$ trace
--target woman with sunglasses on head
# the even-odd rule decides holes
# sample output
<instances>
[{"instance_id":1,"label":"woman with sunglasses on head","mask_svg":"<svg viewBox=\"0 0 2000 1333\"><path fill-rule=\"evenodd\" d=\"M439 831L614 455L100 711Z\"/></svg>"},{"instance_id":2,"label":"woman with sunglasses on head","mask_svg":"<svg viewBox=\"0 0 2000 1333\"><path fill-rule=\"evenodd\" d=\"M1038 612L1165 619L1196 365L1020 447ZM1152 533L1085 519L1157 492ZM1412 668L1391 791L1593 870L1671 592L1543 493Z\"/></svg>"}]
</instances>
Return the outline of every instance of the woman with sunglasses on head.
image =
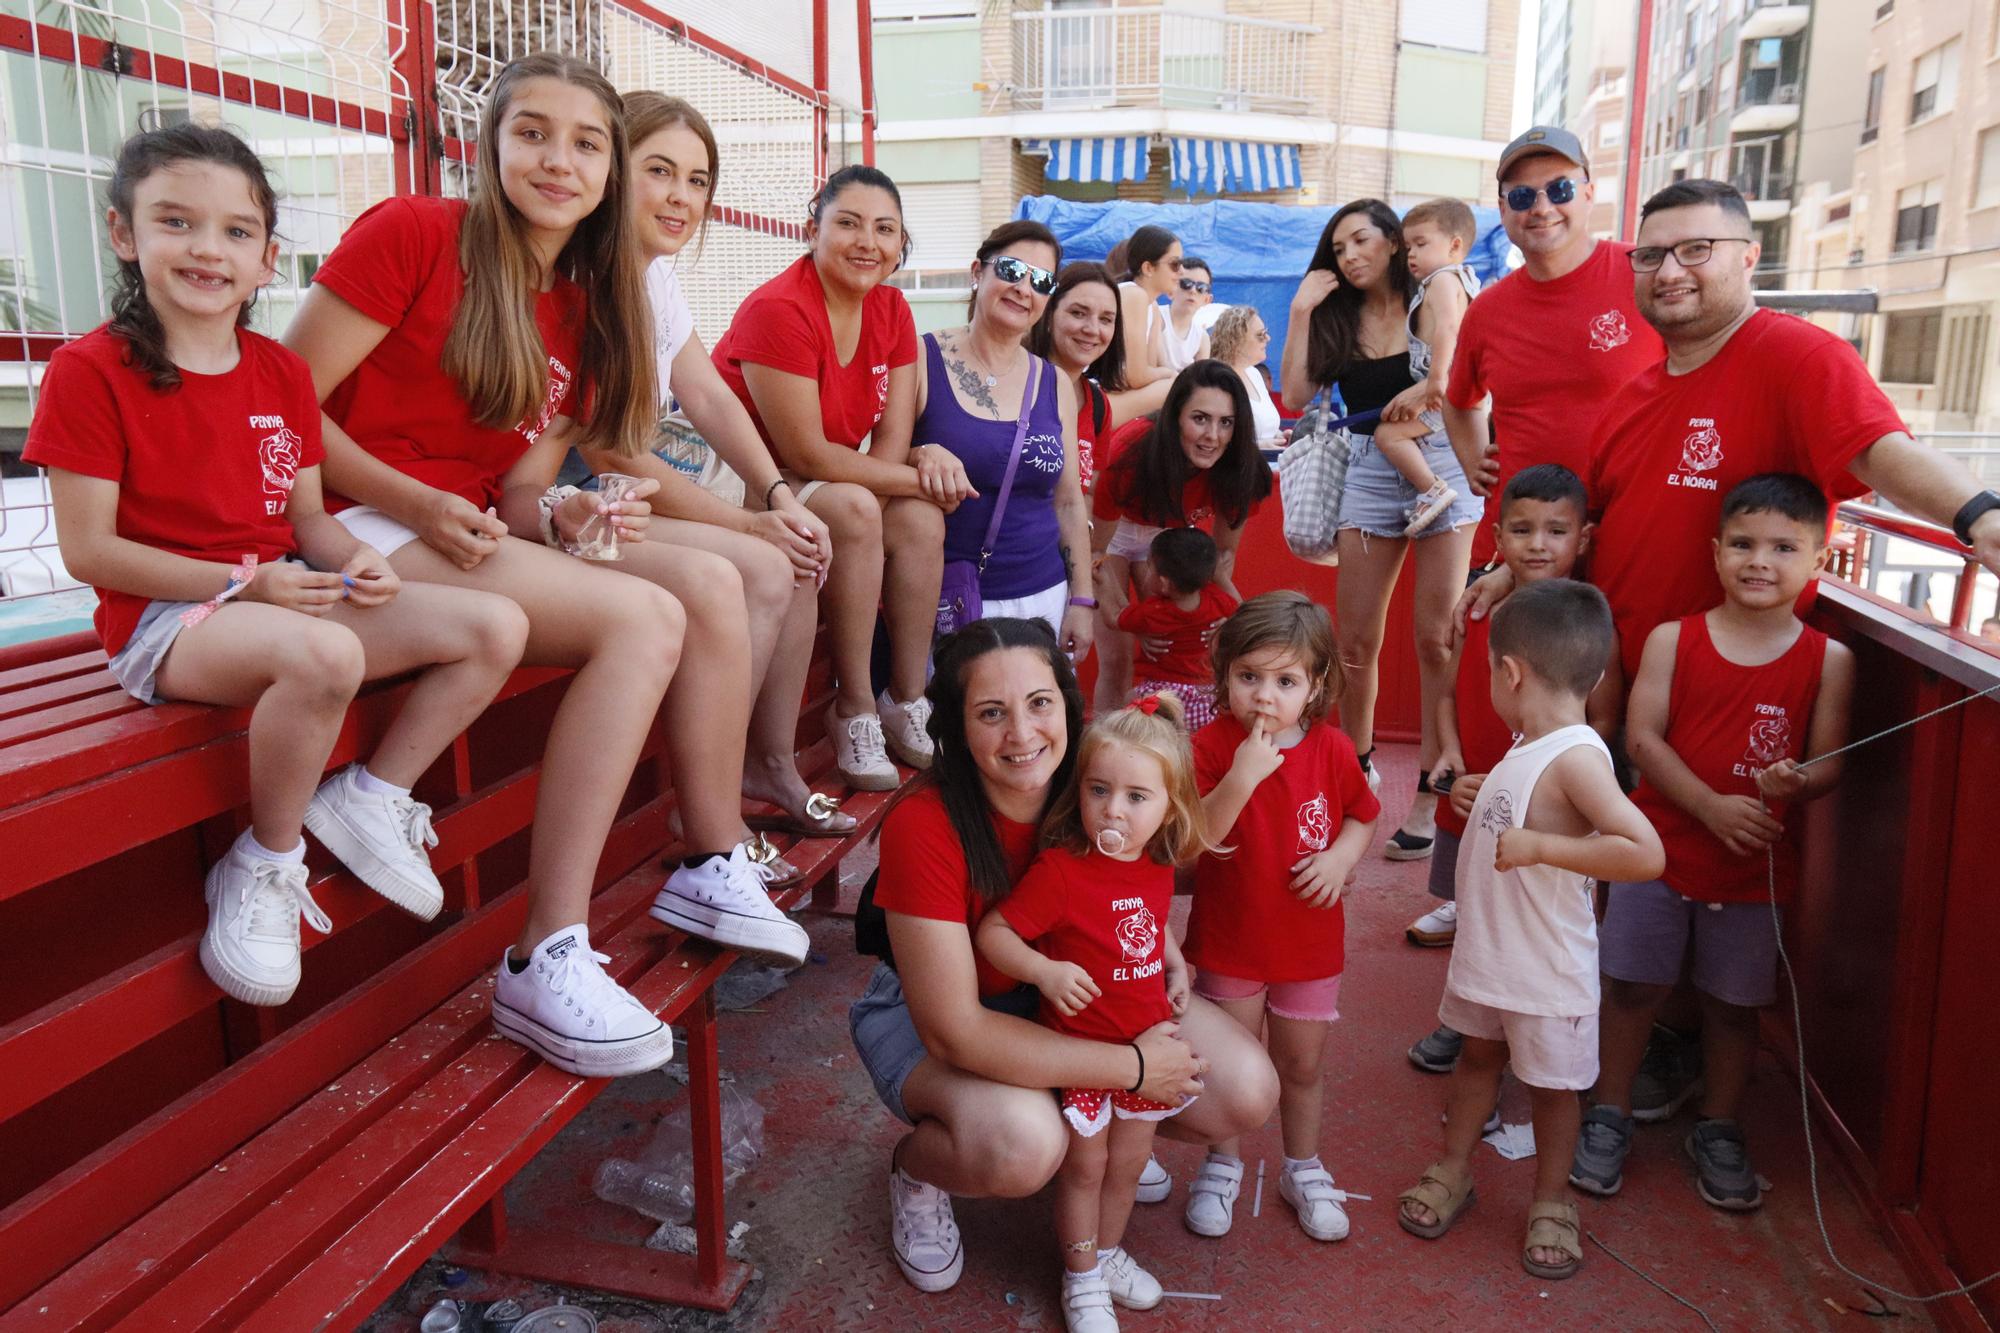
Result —
<instances>
[{"instance_id":1,"label":"woman with sunglasses on head","mask_svg":"<svg viewBox=\"0 0 2000 1333\"><path fill-rule=\"evenodd\" d=\"M1160 347L1165 364L1177 371L1197 360L1212 356L1210 330L1197 315L1212 302L1213 279L1206 261L1193 256L1183 258L1181 274L1175 283L1170 304L1160 331Z\"/></svg>"},{"instance_id":2,"label":"woman with sunglasses on head","mask_svg":"<svg viewBox=\"0 0 2000 1333\"><path fill-rule=\"evenodd\" d=\"M940 446L910 447L916 400L917 334L903 293L883 283L909 249L899 192L890 177L872 167L852 165L834 172L812 201L807 228L808 253L746 298L713 354L714 363L775 455L783 473L751 502L765 508L786 490L827 524L839 555L822 593L838 690L826 719L839 770L850 786L864 790L892 790L901 780L888 754L916 768L929 768L932 752L924 687L943 562L944 515L975 493L956 457ZM878 696L870 687L870 655L878 604L883 608L891 647L890 683Z\"/></svg>"},{"instance_id":3,"label":"woman with sunglasses on head","mask_svg":"<svg viewBox=\"0 0 2000 1333\"><path fill-rule=\"evenodd\" d=\"M1075 662L1089 652L1095 618L1089 558L1089 523L1076 462L1077 401L1074 383L1053 364L1022 346L1056 288L1061 245L1044 225L1018 219L993 230L975 252L966 326L921 337L917 420L911 436L918 448L935 444L959 460L976 492L944 517L945 561L974 563L983 616L1040 619Z\"/></svg>"},{"instance_id":4,"label":"woman with sunglasses on head","mask_svg":"<svg viewBox=\"0 0 2000 1333\"><path fill-rule=\"evenodd\" d=\"M1138 228L1124 244L1124 272L1119 291L1121 319L1128 358L1127 378L1133 388L1143 388L1160 379L1171 379L1177 371L1167 360L1161 340L1167 313L1159 305L1160 298L1173 296L1184 265L1180 240L1164 227L1149 224Z\"/></svg>"}]
</instances>

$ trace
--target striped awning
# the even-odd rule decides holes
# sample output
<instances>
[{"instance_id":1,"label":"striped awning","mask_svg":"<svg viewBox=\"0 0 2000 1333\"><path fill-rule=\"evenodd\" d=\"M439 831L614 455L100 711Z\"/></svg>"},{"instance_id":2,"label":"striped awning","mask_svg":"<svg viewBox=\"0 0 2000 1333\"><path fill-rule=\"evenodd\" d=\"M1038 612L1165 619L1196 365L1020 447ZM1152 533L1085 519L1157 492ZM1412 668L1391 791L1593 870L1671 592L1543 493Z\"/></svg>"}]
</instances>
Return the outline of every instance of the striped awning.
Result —
<instances>
[{"instance_id":1,"label":"striped awning","mask_svg":"<svg viewBox=\"0 0 2000 1333\"><path fill-rule=\"evenodd\" d=\"M1176 137L1171 140L1171 189L1188 194L1252 193L1301 187L1300 151L1297 145L1210 140Z\"/></svg>"},{"instance_id":2,"label":"striped awning","mask_svg":"<svg viewBox=\"0 0 2000 1333\"><path fill-rule=\"evenodd\" d=\"M1083 182L1143 181L1148 173L1148 153L1151 141L1148 135L1070 139L1024 140L1021 147L1025 153L1047 153L1046 178L1053 180Z\"/></svg>"}]
</instances>

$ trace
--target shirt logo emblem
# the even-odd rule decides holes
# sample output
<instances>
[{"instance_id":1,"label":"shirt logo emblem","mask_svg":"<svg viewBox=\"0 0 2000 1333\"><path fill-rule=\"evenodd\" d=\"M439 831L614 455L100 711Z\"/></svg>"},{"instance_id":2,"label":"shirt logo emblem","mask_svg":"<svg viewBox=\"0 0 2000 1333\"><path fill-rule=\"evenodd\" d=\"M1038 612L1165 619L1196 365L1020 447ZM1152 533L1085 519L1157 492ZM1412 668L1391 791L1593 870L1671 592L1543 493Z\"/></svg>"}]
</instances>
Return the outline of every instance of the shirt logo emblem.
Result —
<instances>
[{"instance_id":1,"label":"shirt logo emblem","mask_svg":"<svg viewBox=\"0 0 2000 1333\"><path fill-rule=\"evenodd\" d=\"M1157 918L1146 908L1142 906L1118 922L1114 932L1121 949L1124 961L1133 964L1142 964L1150 958L1159 945L1159 928Z\"/></svg>"},{"instance_id":2,"label":"shirt logo emblem","mask_svg":"<svg viewBox=\"0 0 2000 1333\"><path fill-rule=\"evenodd\" d=\"M280 425L276 431L263 437L258 443L258 455L263 491L266 495L277 498L264 501L267 515L281 514L285 511L300 462L303 441L290 429Z\"/></svg>"},{"instance_id":3,"label":"shirt logo emblem","mask_svg":"<svg viewBox=\"0 0 2000 1333\"><path fill-rule=\"evenodd\" d=\"M1720 467L1724 459L1722 442L1714 420L1707 418L1690 418L1689 434L1685 437L1678 469L1667 477L1667 485L1713 491L1718 490L1718 482L1714 477L1702 475Z\"/></svg>"},{"instance_id":4,"label":"shirt logo emblem","mask_svg":"<svg viewBox=\"0 0 2000 1333\"><path fill-rule=\"evenodd\" d=\"M1791 747L1791 720L1784 712L1769 705L1758 705L1758 711L1763 714L1750 726L1744 759L1753 773L1788 757Z\"/></svg>"},{"instance_id":5,"label":"shirt logo emblem","mask_svg":"<svg viewBox=\"0 0 2000 1333\"><path fill-rule=\"evenodd\" d=\"M1503 790L1493 792L1492 800L1488 801L1480 817L1480 827L1496 837L1513 827L1514 817L1510 792Z\"/></svg>"},{"instance_id":6,"label":"shirt logo emblem","mask_svg":"<svg viewBox=\"0 0 2000 1333\"><path fill-rule=\"evenodd\" d=\"M1320 793L1299 807L1296 816L1298 835L1296 854L1316 853L1326 849L1330 842L1332 822L1326 794Z\"/></svg>"},{"instance_id":7,"label":"shirt logo emblem","mask_svg":"<svg viewBox=\"0 0 2000 1333\"><path fill-rule=\"evenodd\" d=\"M1600 314L1591 321L1589 328L1591 349L1608 353L1630 341L1630 331L1622 312L1614 309Z\"/></svg>"}]
</instances>

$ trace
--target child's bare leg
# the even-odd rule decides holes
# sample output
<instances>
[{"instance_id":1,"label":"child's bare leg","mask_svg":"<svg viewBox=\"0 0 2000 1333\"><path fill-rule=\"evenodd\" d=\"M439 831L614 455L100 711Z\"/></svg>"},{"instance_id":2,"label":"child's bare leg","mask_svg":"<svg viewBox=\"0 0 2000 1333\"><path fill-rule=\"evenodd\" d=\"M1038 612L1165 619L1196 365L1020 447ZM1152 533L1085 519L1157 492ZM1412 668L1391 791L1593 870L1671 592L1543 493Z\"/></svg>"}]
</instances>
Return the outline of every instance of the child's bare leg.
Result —
<instances>
[{"instance_id":1,"label":"child's bare leg","mask_svg":"<svg viewBox=\"0 0 2000 1333\"><path fill-rule=\"evenodd\" d=\"M1151 1154L1155 1135L1156 1122L1114 1116L1102 1137L1109 1140L1103 1184L1100 1195L1097 1245L1099 1252L1119 1248L1133 1207L1139 1179Z\"/></svg>"},{"instance_id":2,"label":"child's bare leg","mask_svg":"<svg viewBox=\"0 0 2000 1333\"><path fill-rule=\"evenodd\" d=\"M1295 1161L1310 1160L1318 1156L1324 1089L1323 1077L1325 1044L1331 1024L1323 1021L1295 1019L1272 1013L1267 1016L1270 1054L1281 1084L1280 1109L1284 1155Z\"/></svg>"},{"instance_id":3,"label":"child's bare leg","mask_svg":"<svg viewBox=\"0 0 2000 1333\"><path fill-rule=\"evenodd\" d=\"M1072 1273L1088 1273L1098 1265L1100 1215L1104 1204L1111 1132L1109 1128L1089 1138L1070 1130L1069 1149L1056 1178L1055 1223L1065 1268Z\"/></svg>"},{"instance_id":4,"label":"child's bare leg","mask_svg":"<svg viewBox=\"0 0 2000 1333\"><path fill-rule=\"evenodd\" d=\"M1535 1139L1536 1171L1534 1203L1569 1203L1568 1180L1580 1130L1581 1109L1576 1091L1540 1088L1529 1085L1531 1116ZM1534 1262L1551 1266L1561 1266L1570 1262L1570 1257L1565 1251L1538 1245L1528 1252Z\"/></svg>"},{"instance_id":5,"label":"child's bare leg","mask_svg":"<svg viewBox=\"0 0 2000 1333\"><path fill-rule=\"evenodd\" d=\"M1264 993L1238 999L1216 999L1211 1002L1244 1027L1253 1037L1262 1040L1265 1034L1266 1015ZM1233 1137L1210 1145L1210 1152L1224 1157L1241 1158L1241 1137ZM1281 1083L1280 1102L1283 1106L1284 1091Z\"/></svg>"},{"instance_id":6,"label":"child's bare leg","mask_svg":"<svg viewBox=\"0 0 2000 1333\"><path fill-rule=\"evenodd\" d=\"M1374 444L1400 475L1421 493L1428 491L1437 484L1438 479L1425 458L1421 440L1430 433L1421 420L1413 419L1405 422L1379 424L1374 435Z\"/></svg>"},{"instance_id":7,"label":"child's bare leg","mask_svg":"<svg viewBox=\"0 0 2000 1333\"><path fill-rule=\"evenodd\" d=\"M1443 1165L1451 1176L1462 1177L1470 1174L1472 1155L1480 1139L1482 1127L1495 1103L1507 1055L1505 1042L1464 1036L1460 1058L1453 1071L1448 1090ZM1432 1209L1413 1200L1402 1203L1403 1214L1422 1226L1432 1226L1439 1220ZM1559 1158L1563 1172L1568 1172L1569 1158Z\"/></svg>"},{"instance_id":8,"label":"child's bare leg","mask_svg":"<svg viewBox=\"0 0 2000 1333\"><path fill-rule=\"evenodd\" d=\"M1600 1073L1594 1096L1595 1103L1613 1106L1623 1114L1630 1116L1632 1084L1642 1060L1657 1012L1670 991L1671 987L1622 981L1606 976L1603 981L1600 1020Z\"/></svg>"},{"instance_id":9,"label":"child's bare leg","mask_svg":"<svg viewBox=\"0 0 2000 1333\"><path fill-rule=\"evenodd\" d=\"M1750 1075L1755 1056L1758 1010L1728 1003L1700 991L1703 1019L1701 1038L1704 1061L1704 1089L1699 1113L1703 1119L1735 1119Z\"/></svg>"},{"instance_id":10,"label":"child's bare leg","mask_svg":"<svg viewBox=\"0 0 2000 1333\"><path fill-rule=\"evenodd\" d=\"M221 607L201 623L181 630L156 677L162 697L253 709L248 729L253 838L269 852L288 852L300 845L304 813L319 783L349 705L363 680L365 658L361 640L348 628L322 618L274 606L239 602Z\"/></svg>"}]
</instances>

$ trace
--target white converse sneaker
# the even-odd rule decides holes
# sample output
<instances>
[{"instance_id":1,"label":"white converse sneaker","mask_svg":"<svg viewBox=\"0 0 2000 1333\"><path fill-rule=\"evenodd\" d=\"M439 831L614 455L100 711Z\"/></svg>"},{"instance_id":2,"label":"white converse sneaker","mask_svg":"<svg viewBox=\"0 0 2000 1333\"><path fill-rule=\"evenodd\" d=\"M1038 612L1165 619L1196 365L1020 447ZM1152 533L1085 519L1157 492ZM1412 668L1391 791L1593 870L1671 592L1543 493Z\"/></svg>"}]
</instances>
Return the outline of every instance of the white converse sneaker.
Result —
<instances>
[{"instance_id":1,"label":"white converse sneaker","mask_svg":"<svg viewBox=\"0 0 2000 1333\"><path fill-rule=\"evenodd\" d=\"M850 718L840 718L834 705L829 707L825 720L828 736L834 746L837 769L850 788L865 791L884 791L896 789L902 777L886 755L882 720L876 713L866 713Z\"/></svg>"},{"instance_id":2,"label":"white converse sneaker","mask_svg":"<svg viewBox=\"0 0 2000 1333\"><path fill-rule=\"evenodd\" d=\"M267 1006L281 1005L291 998L300 980L300 916L323 934L332 933L332 923L309 894L305 864L252 859L238 842L207 873L204 893L211 913L198 952L206 973L225 993L246 1003Z\"/></svg>"},{"instance_id":3,"label":"white converse sneaker","mask_svg":"<svg viewBox=\"0 0 2000 1333\"><path fill-rule=\"evenodd\" d=\"M804 963L809 949L808 933L771 902L760 867L751 861L745 845L739 843L727 857L715 856L696 868L676 867L656 896L649 915L668 925L735 950L758 955L794 968Z\"/></svg>"},{"instance_id":4,"label":"white converse sneaker","mask_svg":"<svg viewBox=\"0 0 2000 1333\"><path fill-rule=\"evenodd\" d=\"M1332 1176L1322 1166L1315 1166L1297 1169L1287 1168L1280 1172L1279 1191L1282 1198L1295 1209L1302 1229L1315 1240L1329 1242L1343 1240L1349 1234L1349 1222L1342 1206L1346 1193L1335 1188Z\"/></svg>"},{"instance_id":5,"label":"white converse sneaker","mask_svg":"<svg viewBox=\"0 0 2000 1333\"><path fill-rule=\"evenodd\" d=\"M426 921L433 919L443 906L443 890L431 867L426 850L439 841L432 828L430 807L408 796L394 796L364 790L356 780L363 765L353 763L320 785L304 815L305 827L366 885L399 907Z\"/></svg>"},{"instance_id":6,"label":"white converse sneaker","mask_svg":"<svg viewBox=\"0 0 2000 1333\"><path fill-rule=\"evenodd\" d=\"M1164 1292L1160 1283L1137 1263L1124 1248L1118 1247L1099 1260L1104 1276L1109 1285L1111 1298L1117 1305L1136 1310L1150 1310L1159 1305L1164 1298Z\"/></svg>"},{"instance_id":7,"label":"white converse sneaker","mask_svg":"<svg viewBox=\"0 0 2000 1333\"><path fill-rule=\"evenodd\" d=\"M1406 937L1411 943L1424 947L1442 947L1451 945L1455 938L1457 907L1455 900L1443 900L1406 928Z\"/></svg>"},{"instance_id":8,"label":"white converse sneaker","mask_svg":"<svg viewBox=\"0 0 2000 1333\"><path fill-rule=\"evenodd\" d=\"M914 1179L899 1168L892 1168L890 1188L891 1200L892 1249L897 1263L907 1280L919 1290L930 1294L947 1290L957 1282L963 1270L963 1247L953 1214L950 1196L942 1190Z\"/></svg>"},{"instance_id":9,"label":"white converse sneaker","mask_svg":"<svg viewBox=\"0 0 2000 1333\"><path fill-rule=\"evenodd\" d=\"M1069 1333L1117 1333L1118 1326L1110 1284L1101 1272L1096 1276L1064 1272L1062 1292L1065 1326Z\"/></svg>"},{"instance_id":10,"label":"white converse sneaker","mask_svg":"<svg viewBox=\"0 0 2000 1333\"><path fill-rule=\"evenodd\" d=\"M885 690L875 700L889 752L901 763L920 770L931 768L934 750L933 742L927 731L927 725L932 709L929 699L922 695L907 703L898 702Z\"/></svg>"},{"instance_id":11,"label":"white converse sneaker","mask_svg":"<svg viewBox=\"0 0 2000 1333\"><path fill-rule=\"evenodd\" d=\"M1244 1169L1242 1161L1224 1158L1212 1153L1206 1158L1190 1186L1184 1218L1186 1227L1195 1234L1210 1237L1227 1235L1233 1224L1233 1206L1240 1192Z\"/></svg>"},{"instance_id":12,"label":"white converse sneaker","mask_svg":"<svg viewBox=\"0 0 2000 1333\"><path fill-rule=\"evenodd\" d=\"M672 1031L601 969L609 958L590 949L587 928L581 924L556 932L535 947L524 970L513 971L511 947L504 954L496 979L493 1002L494 1027L502 1034L536 1052L553 1065L579 1077L616 1077L653 1070L669 1062L673 1049Z\"/></svg>"},{"instance_id":13,"label":"white converse sneaker","mask_svg":"<svg viewBox=\"0 0 2000 1333\"><path fill-rule=\"evenodd\" d=\"M1169 1197L1172 1185L1172 1177L1158 1162L1156 1157L1150 1156L1141 1174L1135 1196L1136 1202L1150 1204L1163 1202Z\"/></svg>"}]
</instances>

